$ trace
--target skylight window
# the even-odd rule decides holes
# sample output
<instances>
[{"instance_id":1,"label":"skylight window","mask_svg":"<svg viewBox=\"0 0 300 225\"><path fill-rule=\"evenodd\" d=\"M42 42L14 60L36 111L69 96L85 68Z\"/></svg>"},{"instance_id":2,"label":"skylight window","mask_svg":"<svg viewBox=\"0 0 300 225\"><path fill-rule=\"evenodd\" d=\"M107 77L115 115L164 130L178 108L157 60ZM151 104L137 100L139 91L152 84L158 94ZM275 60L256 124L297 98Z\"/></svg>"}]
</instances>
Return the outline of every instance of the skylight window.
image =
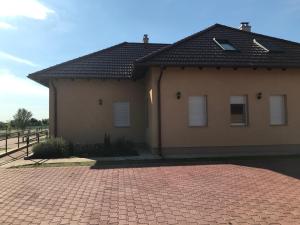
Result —
<instances>
[{"instance_id":1,"label":"skylight window","mask_svg":"<svg viewBox=\"0 0 300 225\"><path fill-rule=\"evenodd\" d=\"M279 52L277 53L283 52L283 49L276 45L275 45L272 43L265 41L253 39L253 42L257 45L263 49L268 52Z\"/></svg>"},{"instance_id":2,"label":"skylight window","mask_svg":"<svg viewBox=\"0 0 300 225\"><path fill-rule=\"evenodd\" d=\"M222 39L217 39L215 38L213 39L216 44L221 48L226 51L237 51L237 50L228 40Z\"/></svg>"}]
</instances>

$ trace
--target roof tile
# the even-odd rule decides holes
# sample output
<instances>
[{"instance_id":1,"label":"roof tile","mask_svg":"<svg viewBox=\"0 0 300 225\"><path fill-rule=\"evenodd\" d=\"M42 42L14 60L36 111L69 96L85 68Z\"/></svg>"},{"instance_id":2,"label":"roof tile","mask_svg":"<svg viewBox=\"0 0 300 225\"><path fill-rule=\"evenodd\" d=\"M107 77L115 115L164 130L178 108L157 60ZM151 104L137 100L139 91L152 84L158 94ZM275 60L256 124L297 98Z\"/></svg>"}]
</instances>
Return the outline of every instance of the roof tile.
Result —
<instances>
[{"instance_id":1,"label":"roof tile","mask_svg":"<svg viewBox=\"0 0 300 225\"><path fill-rule=\"evenodd\" d=\"M148 55L138 60L137 63L141 65L174 65L183 66L187 65L208 66L233 66L246 67L250 66L261 67L300 67L300 44L294 42L245 31L217 24L175 43ZM225 51L218 46L213 40L214 38L227 40L239 50L237 51ZM282 52L269 52L254 43L254 38L258 41L268 42L278 47L284 51Z\"/></svg>"},{"instance_id":2,"label":"roof tile","mask_svg":"<svg viewBox=\"0 0 300 225\"><path fill-rule=\"evenodd\" d=\"M141 57L159 49L166 46L166 44L156 44L150 43L146 44L142 43L129 43L125 42L100 51L74 59L51 67L31 74L28 77L39 82L45 85L48 83L48 79L53 78L89 78L112 79L127 79L132 78L132 72L134 68L133 64L135 60Z\"/></svg>"}]
</instances>

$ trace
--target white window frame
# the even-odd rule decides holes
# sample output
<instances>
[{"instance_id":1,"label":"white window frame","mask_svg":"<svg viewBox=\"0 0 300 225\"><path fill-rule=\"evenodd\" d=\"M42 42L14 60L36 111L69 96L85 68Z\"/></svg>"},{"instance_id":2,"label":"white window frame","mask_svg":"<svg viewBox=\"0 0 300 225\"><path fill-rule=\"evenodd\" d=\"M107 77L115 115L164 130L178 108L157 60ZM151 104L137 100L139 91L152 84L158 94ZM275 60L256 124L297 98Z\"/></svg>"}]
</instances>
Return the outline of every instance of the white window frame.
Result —
<instances>
[{"instance_id":1,"label":"white window frame","mask_svg":"<svg viewBox=\"0 0 300 225\"><path fill-rule=\"evenodd\" d=\"M271 95L269 98L269 107L270 115L269 113L270 119L270 126L286 126L288 122L287 115L287 96L285 95L281 95L277 94L279 95ZM272 118L277 115L272 115L272 109L273 111L272 102L272 98L276 98L274 97L280 97L282 101L282 107L279 113L280 114L282 114L282 119L281 117L282 122L274 122L273 123Z\"/></svg>"},{"instance_id":2,"label":"white window frame","mask_svg":"<svg viewBox=\"0 0 300 225\"><path fill-rule=\"evenodd\" d=\"M188 121L189 127L207 127L208 125L208 119L207 100L207 95L201 95L197 96L189 96L188 101ZM192 110L200 110L191 107L196 107L192 105L192 101L194 101L198 98L199 100L200 98L202 102L200 102L202 105L200 111L201 114L197 115L200 117L195 120L199 120L197 122L193 121L196 118L192 118L192 114L191 116Z\"/></svg>"},{"instance_id":3,"label":"white window frame","mask_svg":"<svg viewBox=\"0 0 300 225\"><path fill-rule=\"evenodd\" d=\"M230 126L235 127L248 127L249 125L249 109L248 96L246 95L233 95L235 96L230 96L229 102L230 104ZM237 103L238 104L245 104L245 122L243 123L233 123L231 120L231 115L232 117L231 110L231 104L235 104L233 102ZM234 101L233 100L232 102L233 98L237 98ZM243 98L243 101L240 100ZM238 99L239 98L241 99Z\"/></svg>"},{"instance_id":4,"label":"white window frame","mask_svg":"<svg viewBox=\"0 0 300 225\"><path fill-rule=\"evenodd\" d=\"M238 51L236 47L227 40L226 39L222 40L214 38L213 39L213 40L222 50L227 51ZM223 44L226 44L230 46L231 48L232 49L228 49L224 48ZM219 42L222 41L224 42Z\"/></svg>"},{"instance_id":5,"label":"white window frame","mask_svg":"<svg viewBox=\"0 0 300 225\"><path fill-rule=\"evenodd\" d=\"M131 126L130 121L130 105L129 101L119 101L113 103L113 119L114 127L123 128L129 127ZM117 110L124 110L124 106L125 107L125 111L127 106L127 111L125 115L117 114L119 113L123 113ZM122 120L123 118L123 121L119 121Z\"/></svg>"}]
</instances>

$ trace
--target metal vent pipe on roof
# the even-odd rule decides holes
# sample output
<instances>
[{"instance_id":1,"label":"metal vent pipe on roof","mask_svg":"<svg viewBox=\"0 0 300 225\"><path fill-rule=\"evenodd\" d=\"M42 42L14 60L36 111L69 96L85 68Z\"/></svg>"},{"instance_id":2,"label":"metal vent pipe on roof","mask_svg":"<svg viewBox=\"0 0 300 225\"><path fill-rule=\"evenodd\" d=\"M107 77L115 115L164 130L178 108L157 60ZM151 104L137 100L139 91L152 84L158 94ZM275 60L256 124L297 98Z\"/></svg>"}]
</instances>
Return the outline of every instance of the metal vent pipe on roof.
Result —
<instances>
[{"instance_id":1,"label":"metal vent pipe on roof","mask_svg":"<svg viewBox=\"0 0 300 225\"><path fill-rule=\"evenodd\" d=\"M239 29L244 31L251 32L251 27L249 22L241 22L240 25Z\"/></svg>"},{"instance_id":2,"label":"metal vent pipe on roof","mask_svg":"<svg viewBox=\"0 0 300 225\"><path fill-rule=\"evenodd\" d=\"M149 44L149 38L147 34L144 34L143 39L143 43L147 44L148 42Z\"/></svg>"}]
</instances>

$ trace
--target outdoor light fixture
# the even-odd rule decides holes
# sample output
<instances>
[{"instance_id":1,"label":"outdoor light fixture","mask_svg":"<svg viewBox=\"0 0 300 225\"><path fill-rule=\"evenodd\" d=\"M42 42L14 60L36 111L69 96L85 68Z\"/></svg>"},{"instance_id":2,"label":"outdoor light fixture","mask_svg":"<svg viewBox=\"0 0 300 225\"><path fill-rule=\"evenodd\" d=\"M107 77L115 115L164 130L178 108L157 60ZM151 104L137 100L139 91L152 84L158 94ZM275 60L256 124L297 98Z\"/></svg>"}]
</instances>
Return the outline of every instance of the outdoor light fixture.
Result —
<instances>
[{"instance_id":1,"label":"outdoor light fixture","mask_svg":"<svg viewBox=\"0 0 300 225\"><path fill-rule=\"evenodd\" d=\"M262 99L262 93L260 92L258 93L257 93L256 97L258 100Z\"/></svg>"},{"instance_id":2,"label":"outdoor light fixture","mask_svg":"<svg viewBox=\"0 0 300 225\"><path fill-rule=\"evenodd\" d=\"M179 90L176 94L177 99L180 99L181 97L181 92Z\"/></svg>"}]
</instances>

